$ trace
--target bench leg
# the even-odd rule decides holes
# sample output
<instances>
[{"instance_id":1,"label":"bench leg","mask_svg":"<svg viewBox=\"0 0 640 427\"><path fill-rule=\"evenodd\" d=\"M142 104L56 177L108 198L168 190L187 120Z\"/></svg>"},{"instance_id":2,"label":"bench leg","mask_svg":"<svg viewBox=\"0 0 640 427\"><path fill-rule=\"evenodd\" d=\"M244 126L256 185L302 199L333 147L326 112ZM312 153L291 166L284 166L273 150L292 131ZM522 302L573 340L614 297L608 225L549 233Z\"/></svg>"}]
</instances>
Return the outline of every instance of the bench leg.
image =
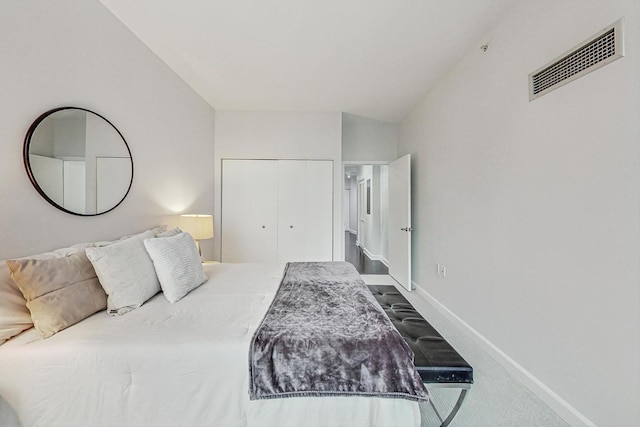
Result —
<instances>
[{"instance_id":1,"label":"bench leg","mask_svg":"<svg viewBox=\"0 0 640 427\"><path fill-rule=\"evenodd\" d=\"M461 391L456 403L450 412L446 419L443 419L433 402L432 399L429 399L429 402L441 423L440 427L445 427L449 426L452 421L457 414L466 396L468 389L464 387Z\"/></svg>"},{"instance_id":2,"label":"bench leg","mask_svg":"<svg viewBox=\"0 0 640 427\"><path fill-rule=\"evenodd\" d=\"M448 416L443 422L440 427L445 427L449 426L449 425L456 415L460 408L466 396L468 389L462 389L455 405L451 411Z\"/></svg>"}]
</instances>

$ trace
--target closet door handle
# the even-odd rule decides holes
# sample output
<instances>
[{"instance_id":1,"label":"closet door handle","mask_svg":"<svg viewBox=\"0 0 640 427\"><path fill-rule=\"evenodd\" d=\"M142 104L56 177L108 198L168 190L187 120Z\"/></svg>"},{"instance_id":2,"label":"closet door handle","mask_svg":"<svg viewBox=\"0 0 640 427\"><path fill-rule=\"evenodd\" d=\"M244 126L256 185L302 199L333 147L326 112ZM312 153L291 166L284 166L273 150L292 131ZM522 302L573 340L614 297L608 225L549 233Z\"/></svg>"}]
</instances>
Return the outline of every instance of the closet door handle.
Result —
<instances>
[{"instance_id":1,"label":"closet door handle","mask_svg":"<svg viewBox=\"0 0 640 427\"><path fill-rule=\"evenodd\" d=\"M264 225L263 224L261 228L264 229L267 227Z\"/></svg>"}]
</instances>

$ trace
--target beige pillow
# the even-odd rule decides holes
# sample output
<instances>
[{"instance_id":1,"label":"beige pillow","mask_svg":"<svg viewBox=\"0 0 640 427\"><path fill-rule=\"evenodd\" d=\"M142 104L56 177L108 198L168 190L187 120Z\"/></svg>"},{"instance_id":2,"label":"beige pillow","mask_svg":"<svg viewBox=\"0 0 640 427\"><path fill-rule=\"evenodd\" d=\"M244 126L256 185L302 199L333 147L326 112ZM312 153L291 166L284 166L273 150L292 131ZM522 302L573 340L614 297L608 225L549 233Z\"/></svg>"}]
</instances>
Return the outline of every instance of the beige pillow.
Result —
<instances>
[{"instance_id":1,"label":"beige pillow","mask_svg":"<svg viewBox=\"0 0 640 427\"><path fill-rule=\"evenodd\" d=\"M33 322L29 311L26 305L26 301L22 293L10 276L10 272L5 260L0 260L0 346L6 340L20 333L25 330L33 327ZM85 243L59 249L49 252L26 256L18 259L36 259L40 260L65 257L84 249L89 244Z\"/></svg>"},{"instance_id":2,"label":"beige pillow","mask_svg":"<svg viewBox=\"0 0 640 427\"><path fill-rule=\"evenodd\" d=\"M44 339L84 319L97 312L106 308L107 297L97 278L93 267L84 252L80 251L67 257L43 260L27 259L6 261L12 278L26 299L26 305L30 312L35 327Z\"/></svg>"},{"instance_id":3,"label":"beige pillow","mask_svg":"<svg viewBox=\"0 0 640 427\"><path fill-rule=\"evenodd\" d=\"M29 311L26 306L26 302L21 292L12 279L11 279L9 270L4 259L0 263L0 346L5 341L27 329L33 327L33 323Z\"/></svg>"}]
</instances>

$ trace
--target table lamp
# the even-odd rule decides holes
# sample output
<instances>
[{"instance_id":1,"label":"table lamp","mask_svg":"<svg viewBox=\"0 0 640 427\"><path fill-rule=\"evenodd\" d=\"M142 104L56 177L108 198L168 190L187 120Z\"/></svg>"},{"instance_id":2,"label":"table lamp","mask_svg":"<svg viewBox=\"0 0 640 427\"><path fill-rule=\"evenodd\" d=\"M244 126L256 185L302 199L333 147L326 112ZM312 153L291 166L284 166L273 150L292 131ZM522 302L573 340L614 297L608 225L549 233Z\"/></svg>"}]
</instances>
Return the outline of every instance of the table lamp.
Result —
<instances>
[{"instance_id":1,"label":"table lamp","mask_svg":"<svg viewBox=\"0 0 640 427\"><path fill-rule=\"evenodd\" d=\"M210 239L214 237L214 230L213 217L212 215L190 214L184 214L180 216L179 223L179 228L183 231L189 233L193 238L201 256L199 241L205 239Z\"/></svg>"}]
</instances>

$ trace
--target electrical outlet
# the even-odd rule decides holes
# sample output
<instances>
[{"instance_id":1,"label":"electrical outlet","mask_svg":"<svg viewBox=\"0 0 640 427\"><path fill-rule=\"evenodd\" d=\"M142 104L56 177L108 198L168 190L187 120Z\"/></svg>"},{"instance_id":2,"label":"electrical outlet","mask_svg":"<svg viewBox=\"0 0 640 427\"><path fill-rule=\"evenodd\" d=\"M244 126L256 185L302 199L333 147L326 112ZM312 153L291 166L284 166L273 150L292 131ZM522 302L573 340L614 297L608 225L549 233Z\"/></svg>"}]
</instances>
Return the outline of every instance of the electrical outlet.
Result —
<instances>
[{"instance_id":1,"label":"electrical outlet","mask_svg":"<svg viewBox=\"0 0 640 427\"><path fill-rule=\"evenodd\" d=\"M439 276L446 277L446 266L438 263L437 266L437 273Z\"/></svg>"}]
</instances>

